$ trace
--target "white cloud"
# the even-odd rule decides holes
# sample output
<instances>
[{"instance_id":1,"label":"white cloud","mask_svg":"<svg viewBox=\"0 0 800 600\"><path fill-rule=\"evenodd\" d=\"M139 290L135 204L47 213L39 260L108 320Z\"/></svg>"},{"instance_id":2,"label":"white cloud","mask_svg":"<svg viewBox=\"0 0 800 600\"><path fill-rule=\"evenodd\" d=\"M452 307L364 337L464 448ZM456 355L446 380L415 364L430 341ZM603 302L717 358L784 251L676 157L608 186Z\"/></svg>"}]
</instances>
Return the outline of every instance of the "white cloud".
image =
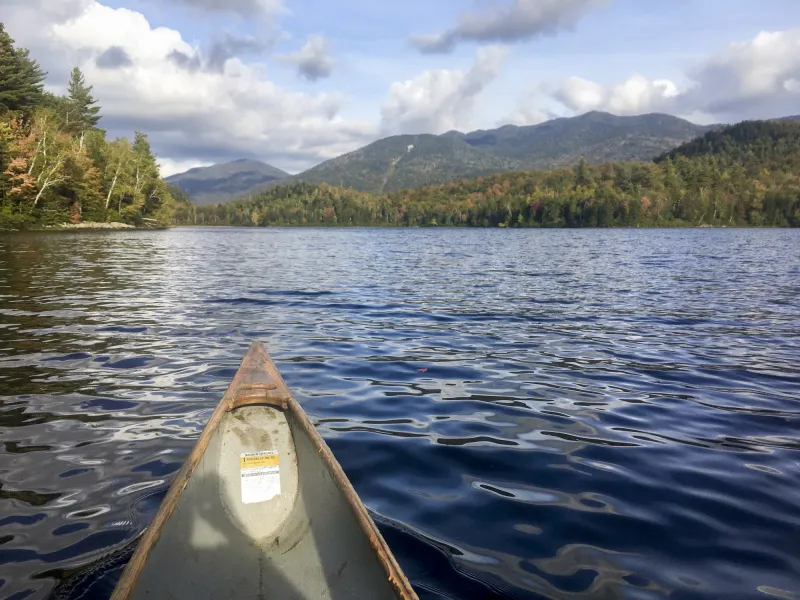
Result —
<instances>
[{"instance_id":1,"label":"white cloud","mask_svg":"<svg viewBox=\"0 0 800 600\"><path fill-rule=\"evenodd\" d=\"M598 108L604 103L606 92L602 85L579 77L569 77L563 83L563 85L552 94L554 98L575 112L584 112Z\"/></svg>"},{"instance_id":2,"label":"white cloud","mask_svg":"<svg viewBox=\"0 0 800 600\"><path fill-rule=\"evenodd\" d=\"M315 35L309 37L306 43L298 52L278 57L282 61L295 65L300 75L310 81L316 81L320 79L329 77L332 73L334 62L329 55L329 50L327 42L322 36Z\"/></svg>"},{"instance_id":3,"label":"white cloud","mask_svg":"<svg viewBox=\"0 0 800 600\"><path fill-rule=\"evenodd\" d=\"M555 117L556 116L544 109L537 106L520 106L515 109L506 117L495 124L499 127L507 124L521 126L534 125L542 123Z\"/></svg>"},{"instance_id":4,"label":"white cloud","mask_svg":"<svg viewBox=\"0 0 800 600\"><path fill-rule=\"evenodd\" d=\"M152 29L144 16L140 13L124 8L114 9L95 2L81 15L66 22L53 25L52 30L53 38L63 47L73 51L96 51L103 52L112 47L122 48L129 56L140 64L150 65L161 62L173 50L193 52L192 46L182 40L181 34L177 31L163 27Z\"/></svg>"},{"instance_id":5,"label":"white cloud","mask_svg":"<svg viewBox=\"0 0 800 600\"><path fill-rule=\"evenodd\" d=\"M38 31L27 33L28 37L42 48L45 56L59 58L50 64L80 65L102 106L102 125L112 135L132 135L133 129L149 133L152 144L166 168L190 160L203 163L243 158L260 159L290 171L297 171L356 148L374 139L378 128L368 121L346 120L339 115L345 100L341 95L328 93L310 94L288 90L267 79L259 66L245 64L234 56L226 56L211 68L188 68L188 64L207 65L207 61L199 49L185 41L179 32L165 27L152 28L143 14L127 9L114 9L96 2L75 0L72 18L57 18L45 4L27 9L22 4L15 12L17 23L38 19ZM117 55L126 57L124 68L107 68L99 58L107 55L111 47ZM173 60L178 55L184 57L188 63Z\"/></svg>"},{"instance_id":6,"label":"white cloud","mask_svg":"<svg viewBox=\"0 0 800 600\"><path fill-rule=\"evenodd\" d=\"M392 84L387 98L381 108L383 132L387 134L400 133L440 133L454 129L466 129L470 127L477 97L499 75L507 55L507 48L500 46L490 46L478 50L473 66L466 72L459 70L444 70L426 71L413 79Z\"/></svg>"},{"instance_id":7,"label":"white cloud","mask_svg":"<svg viewBox=\"0 0 800 600\"><path fill-rule=\"evenodd\" d=\"M160 168L161 177L168 177L175 174L187 171L193 168L210 166L215 163L209 161L185 160L174 161L176 160L158 158L157 161Z\"/></svg>"},{"instance_id":8,"label":"white cloud","mask_svg":"<svg viewBox=\"0 0 800 600\"><path fill-rule=\"evenodd\" d=\"M465 13L461 15L454 26L447 31L435 34L416 36L412 38L412 43L425 53L448 53L461 41L496 42L513 42L531 39L545 35L553 35L562 30L572 28L588 12L602 3L598 0L512 0L511 4L478 13Z\"/></svg>"},{"instance_id":9,"label":"white cloud","mask_svg":"<svg viewBox=\"0 0 800 600\"><path fill-rule=\"evenodd\" d=\"M623 83L606 88L594 82L576 77L571 77L564 81L563 85L552 94L553 98L574 112L581 113L593 110L604 110L619 115L629 115L665 109L679 93L676 84L668 80L650 81L639 75L634 75Z\"/></svg>"},{"instance_id":10,"label":"white cloud","mask_svg":"<svg viewBox=\"0 0 800 600\"><path fill-rule=\"evenodd\" d=\"M688 74L692 84L680 97L679 108L683 110L694 109L722 117L753 118L760 116L771 117L797 113L800 106L800 95L797 88L797 81L800 77L800 29L771 32L762 32L749 41L731 44L726 50L704 62Z\"/></svg>"},{"instance_id":11,"label":"white cloud","mask_svg":"<svg viewBox=\"0 0 800 600\"><path fill-rule=\"evenodd\" d=\"M286 10L282 0L172 0L188 6L206 11L217 12L227 12L237 14L243 17L247 17L259 14L268 14L286 12Z\"/></svg>"},{"instance_id":12,"label":"white cloud","mask_svg":"<svg viewBox=\"0 0 800 600\"><path fill-rule=\"evenodd\" d=\"M621 115L640 114L650 112L666 112L694 118L701 121L733 122L745 119L770 118L800 113L800 29L775 32L762 32L749 41L732 44L723 51L707 58L686 73L686 84L681 86L669 80L650 80L637 74L619 84L608 86L577 77L569 77L555 87L550 86L547 95L575 114L599 109ZM520 110L534 110L541 99L534 95L522 103Z\"/></svg>"}]
</instances>

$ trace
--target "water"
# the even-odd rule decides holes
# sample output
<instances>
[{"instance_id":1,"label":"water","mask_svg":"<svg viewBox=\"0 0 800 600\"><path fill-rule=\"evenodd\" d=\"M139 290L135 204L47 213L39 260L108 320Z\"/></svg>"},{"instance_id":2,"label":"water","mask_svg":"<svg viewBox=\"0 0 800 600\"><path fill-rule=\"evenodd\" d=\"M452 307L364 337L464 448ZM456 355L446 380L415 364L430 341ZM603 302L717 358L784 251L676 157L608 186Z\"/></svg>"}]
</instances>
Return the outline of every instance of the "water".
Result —
<instances>
[{"instance_id":1,"label":"water","mask_svg":"<svg viewBox=\"0 0 800 600\"><path fill-rule=\"evenodd\" d=\"M263 339L285 378L332 448L422 598L607 599L800 598L800 299L800 239L795 231L755 230L590 231L472 230L312 230L185 229L160 232L5 235L0 248L0 598L107 598L137 536L144 530L253 339Z\"/></svg>"}]
</instances>

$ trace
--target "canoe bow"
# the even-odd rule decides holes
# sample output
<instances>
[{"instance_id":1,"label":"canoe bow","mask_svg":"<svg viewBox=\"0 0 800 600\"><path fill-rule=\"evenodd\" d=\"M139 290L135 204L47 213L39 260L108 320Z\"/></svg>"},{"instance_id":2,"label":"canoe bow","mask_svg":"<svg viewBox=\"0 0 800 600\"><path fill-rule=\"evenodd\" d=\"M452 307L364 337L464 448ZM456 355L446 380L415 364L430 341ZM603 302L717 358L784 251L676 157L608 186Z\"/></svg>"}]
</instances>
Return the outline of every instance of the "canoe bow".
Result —
<instances>
[{"instance_id":1,"label":"canoe bow","mask_svg":"<svg viewBox=\"0 0 800 600\"><path fill-rule=\"evenodd\" d=\"M184 464L176 476L152 522L144 533L110 600L127 600L131 597L151 552L158 542L195 470L205 454L211 440L227 413L243 407L263 405L280 410L299 427L315 447L329 474L344 497L358 525L383 569L386 577L397 598L404 600L417 600L417 596L396 561L392 553L335 457L289 389L261 343L253 342L241 365L219 404L213 413Z\"/></svg>"}]
</instances>

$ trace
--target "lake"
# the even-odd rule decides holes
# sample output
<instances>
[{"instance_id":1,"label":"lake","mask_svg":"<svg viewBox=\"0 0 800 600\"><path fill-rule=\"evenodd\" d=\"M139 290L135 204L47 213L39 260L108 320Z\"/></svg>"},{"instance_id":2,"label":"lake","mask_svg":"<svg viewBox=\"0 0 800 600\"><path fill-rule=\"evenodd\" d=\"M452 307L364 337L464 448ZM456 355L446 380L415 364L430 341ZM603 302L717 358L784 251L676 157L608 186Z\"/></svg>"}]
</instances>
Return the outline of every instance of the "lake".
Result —
<instances>
[{"instance_id":1,"label":"lake","mask_svg":"<svg viewBox=\"0 0 800 600\"><path fill-rule=\"evenodd\" d=\"M633 599L800 598L800 236L793 230L707 230L219 229L114 232L2 234L0 250L0 598L107 598L135 540L146 527L253 339L263 340L285 379L338 458L422 599Z\"/></svg>"}]
</instances>

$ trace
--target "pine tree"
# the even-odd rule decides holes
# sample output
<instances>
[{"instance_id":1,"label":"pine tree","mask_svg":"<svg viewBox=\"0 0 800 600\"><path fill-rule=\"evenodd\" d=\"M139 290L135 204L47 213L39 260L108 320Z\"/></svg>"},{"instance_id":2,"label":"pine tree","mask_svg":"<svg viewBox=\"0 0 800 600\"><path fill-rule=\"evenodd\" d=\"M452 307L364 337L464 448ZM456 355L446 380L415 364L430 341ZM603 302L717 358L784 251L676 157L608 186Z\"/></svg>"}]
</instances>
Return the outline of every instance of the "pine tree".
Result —
<instances>
[{"instance_id":1,"label":"pine tree","mask_svg":"<svg viewBox=\"0 0 800 600\"><path fill-rule=\"evenodd\" d=\"M80 147L83 148L83 140L87 130L96 126L100 119L99 113L100 107L94 105L98 102L91 94L94 86L87 86L83 74L79 68L75 67L72 71L68 88L69 110L66 120L66 127L80 136Z\"/></svg>"},{"instance_id":2,"label":"pine tree","mask_svg":"<svg viewBox=\"0 0 800 600\"><path fill-rule=\"evenodd\" d=\"M582 156L575 170L576 176L576 187L581 186L585 187L589 185L593 182L591 175L588 170L586 161Z\"/></svg>"},{"instance_id":3,"label":"pine tree","mask_svg":"<svg viewBox=\"0 0 800 600\"><path fill-rule=\"evenodd\" d=\"M135 132L134 142L131 147L133 158L133 187L134 205L141 215L153 213L161 207L169 196L166 185L160 177L159 168L146 134L139 132Z\"/></svg>"},{"instance_id":4,"label":"pine tree","mask_svg":"<svg viewBox=\"0 0 800 600\"><path fill-rule=\"evenodd\" d=\"M4 26L0 21L0 112L4 110L21 111L29 114L34 107L41 103L43 98L43 81L46 74L41 69L37 62L29 57L28 50L14 48L14 41L5 30Z\"/></svg>"}]
</instances>

